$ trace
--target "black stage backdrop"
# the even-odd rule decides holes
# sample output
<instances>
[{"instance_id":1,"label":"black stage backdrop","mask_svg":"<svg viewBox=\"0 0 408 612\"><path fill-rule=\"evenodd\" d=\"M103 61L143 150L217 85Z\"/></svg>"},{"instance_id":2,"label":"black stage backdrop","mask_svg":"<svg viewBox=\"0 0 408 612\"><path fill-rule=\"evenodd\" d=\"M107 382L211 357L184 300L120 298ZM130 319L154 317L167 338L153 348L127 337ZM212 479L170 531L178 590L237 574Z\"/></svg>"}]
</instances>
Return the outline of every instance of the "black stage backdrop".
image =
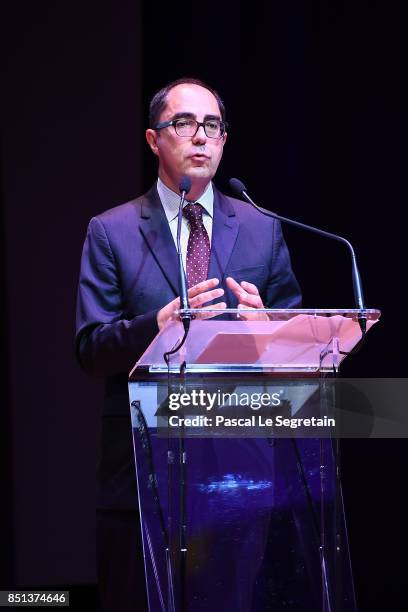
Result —
<instances>
[{"instance_id":1,"label":"black stage backdrop","mask_svg":"<svg viewBox=\"0 0 408 612\"><path fill-rule=\"evenodd\" d=\"M357 249L368 306L382 309L382 319L365 346L342 370L350 376L406 377L406 328L404 303L406 231L403 217L406 204L407 122L406 66L407 62L406 15L402 5L380 2L208 2L201 4L183 1L160 4L139 0L9 3L3 20L2 51L5 67L2 114L1 281L6 291L1 306L3 372L1 429L2 501L2 586L89 585L88 596L94 582L94 475L97 447L99 386L81 374L73 358L74 305L81 248L89 217L147 190L155 177L155 164L143 140L149 98L158 87L179 76L197 76L216 86L225 100L231 129L216 184L227 193L230 176L242 178L257 202L284 215L348 236ZM399 609L405 597L406 564L405 441L355 441L342 443L344 489L357 593L361 610ZM284 229L307 307L353 307L348 254L341 245L288 228Z\"/></svg>"}]
</instances>

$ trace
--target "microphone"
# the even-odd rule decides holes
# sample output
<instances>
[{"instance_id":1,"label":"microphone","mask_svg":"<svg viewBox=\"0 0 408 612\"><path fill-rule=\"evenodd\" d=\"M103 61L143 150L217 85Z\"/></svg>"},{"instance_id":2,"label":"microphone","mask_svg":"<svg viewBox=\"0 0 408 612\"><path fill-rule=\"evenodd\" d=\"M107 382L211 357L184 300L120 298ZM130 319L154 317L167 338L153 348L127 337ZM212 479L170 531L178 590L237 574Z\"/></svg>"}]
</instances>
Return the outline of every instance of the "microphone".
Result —
<instances>
[{"instance_id":1,"label":"microphone","mask_svg":"<svg viewBox=\"0 0 408 612\"><path fill-rule=\"evenodd\" d=\"M188 194L191 189L192 183L191 178L188 176L182 176L182 177L179 184L179 190L182 196L183 197L184 197Z\"/></svg>"},{"instance_id":2,"label":"microphone","mask_svg":"<svg viewBox=\"0 0 408 612\"><path fill-rule=\"evenodd\" d=\"M352 264L352 275L353 289L356 307L360 312L358 315L358 320L363 337L366 332L366 326L367 318L365 314L365 309L361 279L357 264L355 253L351 243L343 237L320 229L279 215L273 212L267 211L259 207L250 197L247 192L247 188L239 179L231 178L229 182L231 188L238 197L241 196L263 215L271 217L283 222L305 230L310 231L319 235L339 241L346 245L350 251Z\"/></svg>"},{"instance_id":3,"label":"microphone","mask_svg":"<svg viewBox=\"0 0 408 612\"><path fill-rule=\"evenodd\" d=\"M186 277L183 262L181 246L181 238L182 212L185 199L191 188L192 183L190 176L183 176L180 181L179 185L180 197L180 201L178 213L177 232L176 239L179 269L179 287L180 303L181 309L189 309L188 293ZM190 324L191 316L186 314L181 314L180 317L186 332L188 331Z\"/></svg>"}]
</instances>

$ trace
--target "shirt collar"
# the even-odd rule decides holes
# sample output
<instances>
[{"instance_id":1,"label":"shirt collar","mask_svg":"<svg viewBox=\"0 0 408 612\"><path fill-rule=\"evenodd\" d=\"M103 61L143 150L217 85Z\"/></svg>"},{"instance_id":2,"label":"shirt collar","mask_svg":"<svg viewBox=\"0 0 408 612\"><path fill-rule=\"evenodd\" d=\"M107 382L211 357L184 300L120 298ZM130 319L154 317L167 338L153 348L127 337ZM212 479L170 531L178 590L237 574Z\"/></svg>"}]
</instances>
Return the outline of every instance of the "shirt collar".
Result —
<instances>
[{"instance_id":1,"label":"shirt collar","mask_svg":"<svg viewBox=\"0 0 408 612\"><path fill-rule=\"evenodd\" d=\"M158 177L157 184L157 190L166 215L167 221L170 223L173 219L177 217L180 201L180 195L170 189ZM214 194L213 189L212 182L210 181L205 190L199 199L199 203L204 209L206 213L213 217ZM186 199L186 203L191 202Z\"/></svg>"}]
</instances>

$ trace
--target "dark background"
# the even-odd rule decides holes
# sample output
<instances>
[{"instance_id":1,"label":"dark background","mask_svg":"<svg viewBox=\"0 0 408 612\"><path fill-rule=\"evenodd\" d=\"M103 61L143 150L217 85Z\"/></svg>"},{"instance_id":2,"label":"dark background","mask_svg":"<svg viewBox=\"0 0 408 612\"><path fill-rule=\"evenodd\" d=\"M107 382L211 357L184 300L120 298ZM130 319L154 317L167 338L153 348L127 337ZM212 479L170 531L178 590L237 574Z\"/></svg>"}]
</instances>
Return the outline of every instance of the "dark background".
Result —
<instances>
[{"instance_id":1,"label":"dark background","mask_svg":"<svg viewBox=\"0 0 408 612\"><path fill-rule=\"evenodd\" d=\"M284 215L346 235L356 247L368 306L382 309L382 319L359 354L343 366L346 376L406 377L405 287L406 231L407 94L406 89L407 44L405 3L349 1L324 3L312 2L168 2L163 5L141 0L44 2L9 3L2 16L2 54L3 62L0 255L2 360L1 465L2 587L70 585L77 602L94 604L94 486L100 389L97 381L89 381L80 371L73 358L75 292L82 244L89 217L146 191L155 178L155 164L144 140L148 102L152 94L169 80L192 75L212 83L225 100L230 128L224 158L216 179L217 186L229 193L228 179L235 175L245 182L256 201ZM400 609L406 593L406 441L359 440L343 442L343 477L353 565L360 610ZM288 228L284 229L297 276L303 288L305 307L353 307L348 254L341 245Z\"/></svg>"}]
</instances>

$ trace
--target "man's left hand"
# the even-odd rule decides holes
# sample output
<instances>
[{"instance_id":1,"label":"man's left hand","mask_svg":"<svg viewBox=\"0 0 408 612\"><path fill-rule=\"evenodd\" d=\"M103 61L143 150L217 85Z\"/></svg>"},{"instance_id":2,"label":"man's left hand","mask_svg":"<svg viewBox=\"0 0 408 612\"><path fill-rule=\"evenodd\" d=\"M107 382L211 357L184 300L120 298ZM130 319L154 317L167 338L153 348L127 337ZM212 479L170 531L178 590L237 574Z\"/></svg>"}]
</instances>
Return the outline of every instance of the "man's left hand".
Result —
<instances>
[{"instance_id":1,"label":"man's left hand","mask_svg":"<svg viewBox=\"0 0 408 612\"><path fill-rule=\"evenodd\" d=\"M238 309L257 309L264 308L264 306L257 287L253 284L243 280L239 285L232 277L227 277L226 282L227 286L235 295L238 301ZM250 320L269 320L269 319L266 313L247 312L243 312L240 316L241 319Z\"/></svg>"}]
</instances>

